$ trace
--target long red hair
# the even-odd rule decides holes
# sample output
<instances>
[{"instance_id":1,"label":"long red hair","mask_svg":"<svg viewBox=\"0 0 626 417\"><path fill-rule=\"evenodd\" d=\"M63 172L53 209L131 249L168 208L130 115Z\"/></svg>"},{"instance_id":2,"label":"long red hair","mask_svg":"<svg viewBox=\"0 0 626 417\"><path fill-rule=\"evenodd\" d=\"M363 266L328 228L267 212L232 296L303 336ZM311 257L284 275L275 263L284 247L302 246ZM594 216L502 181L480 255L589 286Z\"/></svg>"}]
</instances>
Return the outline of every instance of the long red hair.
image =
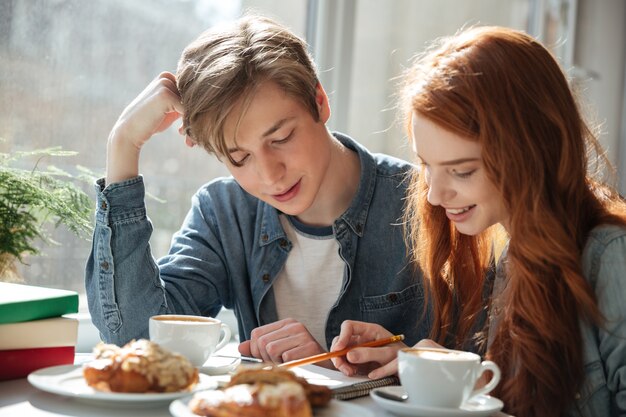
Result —
<instances>
[{"instance_id":1,"label":"long red hair","mask_svg":"<svg viewBox=\"0 0 626 417\"><path fill-rule=\"evenodd\" d=\"M407 73L404 93L409 130L411 115L415 112L448 130L481 144L483 162L488 177L498 189L510 216L508 227L509 238L506 270L508 282L501 319L487 354L503 370L503 378L495 394L503 400L508 411L518 416L561 415L571 405L584 377L580 319L601 325L602 319L592 290L582 275L581 256L588 234L595 226L606 223L626 224L626 210L624 202L617 193L594 178L589 169L590 162L608 164L593 133L584 122L565 75L551 53L534 39L523 32L497 27L475 27L440 41L417 59ZM484 276L493 257L494 235L488 230L476 236L461 235L447 218L442 207L430 205L426 198L428 187L422 174L417 172L413 178L406 213L407 236L415 249L414 259L424 273L434 314L433 338L441 342L453 340L459 348L471 334L477 316L484 307L482 292Z\"/></svg>"}]
</instances>

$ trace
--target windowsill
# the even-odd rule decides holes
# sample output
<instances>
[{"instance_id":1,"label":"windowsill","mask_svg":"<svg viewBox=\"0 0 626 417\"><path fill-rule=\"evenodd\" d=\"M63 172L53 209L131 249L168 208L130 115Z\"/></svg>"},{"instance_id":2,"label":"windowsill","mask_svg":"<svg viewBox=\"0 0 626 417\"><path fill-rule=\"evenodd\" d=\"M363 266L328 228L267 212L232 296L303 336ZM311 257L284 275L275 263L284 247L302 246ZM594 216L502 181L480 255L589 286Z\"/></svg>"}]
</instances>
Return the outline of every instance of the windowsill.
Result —
<instances>
[{"instance_id":1,"label":"windowsill","mask_svg":"<svg viewBox=\"0 0 626 417\"><path fill-rule=\"evenodd\" d=\"M91 317L89 313L76 313L74 314L67 314L66 317L74 318L78 320L78 336L75 351L78 353L91 353L95 345L101 341L99 332L91 320Z\"/></svg>"},{"instance_id":2,"label":"windowsill","mask_svg":"<svg viewBox=\"0 0 626 417\"><path fill-rule=\"evenodd\" d=\"M78 335L76 347L76 353L91 353L95 345L101 341L99 332L91 320L91 315L87 312L81 312L67 315L65 316L77 319L79 323L78 328ZM227 324L230 328L233 334L231 341L235 341L238 340L238 330L237 321L233 311L232 310L222 309L216 318Z\"/></svg>"}]
</instances>

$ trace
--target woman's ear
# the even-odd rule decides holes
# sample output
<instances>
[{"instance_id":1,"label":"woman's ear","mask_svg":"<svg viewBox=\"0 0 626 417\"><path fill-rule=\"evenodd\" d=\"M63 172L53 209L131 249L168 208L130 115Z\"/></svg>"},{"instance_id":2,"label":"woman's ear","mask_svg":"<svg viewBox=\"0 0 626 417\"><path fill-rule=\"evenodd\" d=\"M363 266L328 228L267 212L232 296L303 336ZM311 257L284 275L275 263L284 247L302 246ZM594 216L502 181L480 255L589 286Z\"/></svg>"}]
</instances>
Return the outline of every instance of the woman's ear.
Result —
<instances>
[{"instance_id":1,"label":"woman's ear","mask_svg":"<svg viewBox=\"0 0 626 417\"><path fill-rule=\"evenodd\" d=\"M319 117L319 121L325 124L329 120L331 113L330 106L327 95L323 87L319 81L316 87L316 102L318 109Z\"/></svg>"}]
</instances>

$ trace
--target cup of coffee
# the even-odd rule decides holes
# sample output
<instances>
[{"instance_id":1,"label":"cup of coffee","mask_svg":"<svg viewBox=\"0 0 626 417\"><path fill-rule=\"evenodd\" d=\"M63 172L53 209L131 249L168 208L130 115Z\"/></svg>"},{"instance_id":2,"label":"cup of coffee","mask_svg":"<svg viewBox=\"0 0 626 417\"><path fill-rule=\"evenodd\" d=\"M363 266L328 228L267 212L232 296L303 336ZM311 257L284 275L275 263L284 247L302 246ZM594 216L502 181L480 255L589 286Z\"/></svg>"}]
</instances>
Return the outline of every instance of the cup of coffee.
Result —
<instances>
[{"instance_id":1,"label":"cup of coffee","mask_svg":"<svg viewBox=\"0 0 626 417\"><path fill-rule=\"evenodd\" d=\"M228 343L231 337L231 330L228 325L215 318L189 315L157 315L149 318L149 332L150 340L169 350L179 353L186 357L196 366L202 366L211 355Z\"/></svg>"},{"instance_id":2,"label":"cup of coffee","mask_svg":"<svg viewBox=\"0 0 626 417\"><path fill-rule=\"evenodd\" d=\"M479 355L469 352L453 350L429 348L407 348L398 351L398 367L401 384L407 393L409 402L421 406L444 408L458 408L469 399L477 395L486 394L495 388L500 380L501 374L497 365L491 361L482 361ZM492 371L492 376L488 383L479 388L474 389L476 383L485 371Z\"/></svg>"}]
</instances>

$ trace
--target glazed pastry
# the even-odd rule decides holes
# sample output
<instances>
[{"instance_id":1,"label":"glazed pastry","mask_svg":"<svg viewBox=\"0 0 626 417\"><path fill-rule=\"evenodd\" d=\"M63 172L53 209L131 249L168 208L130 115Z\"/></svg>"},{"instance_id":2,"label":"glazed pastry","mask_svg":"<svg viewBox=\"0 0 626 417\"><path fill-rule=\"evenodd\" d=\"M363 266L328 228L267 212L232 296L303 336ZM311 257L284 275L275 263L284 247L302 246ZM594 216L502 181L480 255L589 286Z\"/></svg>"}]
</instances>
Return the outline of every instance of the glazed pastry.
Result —
<instances>
[{"instance_id":1,"label":"glazed pastry","mask_svg":"<svg viewBox=\"0 0 626 417\"><path fill-rule=\"evenodd\" d=\"M115 345L100 343L94 349L95 360L83 365L83 374L87 384L96 390L129 393L166 392L189 390L198 382L198 370L182 355L168 351L156 344L144 339L132 341L121 348Z\"/></svg>"},{"instance_id":2,"label":"glazed pastry","mask_svg":"<svg viewBox=\"0 0 626 417\"><path fill-rule=\"evenodd\" d=\"M312 417L312 411L302 386L296 382L287 381L275 384L261 383L232 385L221 390L203 391L196 393L190 402L189 407L193 413L200 416L215 417Z\"/></svg>"},{"instance_id":3,"label":"glazed pastry","mask_svg":"<svg viewBox=\"0 0 626 417\"><path fill-rule=\"evenodd\" d=\"M241 368L236 374L232 376L228 386L232 386L240 384L250 384L257 383L276 384L288 381L295 382L301 385L311 406L316 407L325 406L331 401L332 393L328 387L321 385L310 384L303 378L296 375L292 372L288 370L276 367L269 369L262 369L249 367L247 368Z\"/></svg>"}]
</instances>

